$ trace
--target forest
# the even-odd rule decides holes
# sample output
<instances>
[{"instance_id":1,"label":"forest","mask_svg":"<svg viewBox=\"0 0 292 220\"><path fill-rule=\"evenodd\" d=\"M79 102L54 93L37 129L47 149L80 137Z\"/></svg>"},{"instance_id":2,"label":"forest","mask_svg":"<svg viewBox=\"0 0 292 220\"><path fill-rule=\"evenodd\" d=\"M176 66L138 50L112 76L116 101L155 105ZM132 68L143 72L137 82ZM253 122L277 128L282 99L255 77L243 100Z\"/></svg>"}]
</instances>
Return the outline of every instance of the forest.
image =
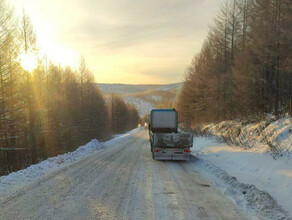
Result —
<instances>
[{"instance_id":1,"label":"forest","mask_svg":"<svg viewBox=\"0 0 292 220\"><path fill-rule=\"evenodd\" d=\"M262 118L269 114L279 117L285 114L292 114L292 0L225 0L210 26L209 31L200 52L196 55L186 71L184 84L178 99L177 107L180 112L180 120L187 125L216 122L224 120L234 120L238 119L253 120Z\"/></svg>"},{"instance_id":2,"label":"forest","mask_svg":"<svg viewBox=\"0 0 292 220\"><path fill-rule=\"evenodd\" d=\"M69 67L62 67L51 62L45 57L39 56L37 67L30 71L24 68L21 64L23 57L32 54L38 56L37 39L33 26L28 15L24 11L21 18L17 17L5 0L0 0L0 121L0 175L23 168L52 156L71 151L94 138L105 140L115 133L121 133L136 127L139 119L139 114L133 105L126 104L120 97L116 96L105 98L95 83L94 76L87 68L85 59L81 56L79 69L73 70Z\"/></svg>"}]
</instances>

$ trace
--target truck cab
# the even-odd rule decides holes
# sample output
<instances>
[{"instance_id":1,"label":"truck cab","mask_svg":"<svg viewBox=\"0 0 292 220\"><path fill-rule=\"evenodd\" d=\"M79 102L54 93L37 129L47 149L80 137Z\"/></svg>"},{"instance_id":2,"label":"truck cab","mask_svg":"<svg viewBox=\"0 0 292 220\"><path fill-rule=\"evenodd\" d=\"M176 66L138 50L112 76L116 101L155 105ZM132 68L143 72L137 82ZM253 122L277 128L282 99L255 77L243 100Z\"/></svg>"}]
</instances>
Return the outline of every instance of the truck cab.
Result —
<instances>
[{"instance_id":1,"label":"truck cab","mask_svg":"<svg viewBox=\"0 0 292 220\"><path fill-rule=\"evenodd\" d=\"M150 141L151 150L153 159L160 160L189 160L190 156L190 149L192 146L193 138L193 134L179 132L178 127L178 112L174 109L153 109L149 116L149 125L148 125Z\"/></svg>"}]
</instances>

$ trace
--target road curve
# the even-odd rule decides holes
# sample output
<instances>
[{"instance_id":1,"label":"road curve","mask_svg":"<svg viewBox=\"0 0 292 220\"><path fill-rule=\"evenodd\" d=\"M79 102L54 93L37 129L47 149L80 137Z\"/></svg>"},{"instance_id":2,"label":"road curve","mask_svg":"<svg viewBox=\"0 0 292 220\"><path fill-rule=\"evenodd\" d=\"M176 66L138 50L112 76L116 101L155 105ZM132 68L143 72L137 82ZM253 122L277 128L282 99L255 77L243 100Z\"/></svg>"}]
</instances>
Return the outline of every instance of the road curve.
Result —
<instances>
[{"instance_id":1,"label":"road curve","mask_svg":"<svg viewBox=\"0 0 292 220\"><path fill-rule=\"evenodd\" d=\"M146 131L140 131L131 137L111 148L103 150L79 162L73 167L68 168L30 190L0 205L0 219L108 219L207 219L246 219L236 208L235 205L198 173L188 167L195 166L196 161L184 162L168 162L154 161L151 156L148 138Z\"/></svg>"}]
</instances>

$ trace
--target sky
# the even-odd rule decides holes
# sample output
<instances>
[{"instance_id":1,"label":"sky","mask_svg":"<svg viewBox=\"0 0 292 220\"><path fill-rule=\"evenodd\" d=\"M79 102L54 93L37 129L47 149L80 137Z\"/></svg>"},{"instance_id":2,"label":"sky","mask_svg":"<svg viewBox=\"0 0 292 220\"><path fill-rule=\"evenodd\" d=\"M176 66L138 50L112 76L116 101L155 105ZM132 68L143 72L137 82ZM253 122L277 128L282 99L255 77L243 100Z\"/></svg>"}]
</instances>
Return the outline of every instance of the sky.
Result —
<instances>
[{"instance_id":1,"label":"sky","mask_svg":"<svg viewBox=\"0 0 292 220\"><path fill-rule=\"evenodd\" d=\"M81 54L85 59L88 67L95 76L96 82L103 83L155 84L165 84L183 81L184 72L195 54L198 53L207 34L208 27L219 8L221 0L8 0L15 8L16 14L21 15L23 8L32 20L37 36L40 53L46 54L54 63L64 66L70 65L74 70L78 68Z\"/></svg>"}]
</instances>

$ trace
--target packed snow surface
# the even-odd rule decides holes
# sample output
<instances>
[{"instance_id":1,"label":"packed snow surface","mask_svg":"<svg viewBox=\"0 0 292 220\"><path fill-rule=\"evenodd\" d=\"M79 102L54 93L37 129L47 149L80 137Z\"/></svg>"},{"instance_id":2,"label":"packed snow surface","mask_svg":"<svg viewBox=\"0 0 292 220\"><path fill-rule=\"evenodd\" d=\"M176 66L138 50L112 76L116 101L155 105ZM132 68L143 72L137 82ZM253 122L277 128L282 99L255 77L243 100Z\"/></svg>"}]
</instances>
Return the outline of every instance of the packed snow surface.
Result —
<instances>
[{"instance_id":1,"label":"packed snow surface","mask_svg":"<svg viewBox=\"0 0 292 220\"><path fill-rule=\"evenodd\" d=\"M141 128L138 128L126 133L114 136L114 139L102 143L95 139L91 140L90 142L83 146L81 146L73 152L70 152L50 158L37 164L29 166L28 168L12 173L6 176L0 176L0 201L6 197L11 196L11 194L16 193L23 189L27 186L31 186L32 183L36 183L37 179L41 179L40 177L44 178L48 178L56 172L57 172L62 168L67 166L75 162L83 159L92 154L99 152L101 149L110 147L114 145L115 143L120 142L129 137Z\"/></svg>"},{"instance_id":2,"label":"packed snow surface","mask_svg":"<svg viewBox=\"0 0 292 220\"><path fill-rule=\"evenodd\" d=\"M152 159L149 144L149 136L147 130L142 129L125 140L118 139L112 148L96 151L98 152L63 169L55 175L37 185L0 203L0 219L11 219L15 220L30 219L137 219L212 219L246 220L245 213L240 212L232 201L224 196L222 192L215 187L202 175L196 169L196 161L185 162L157 161Z\"/></svg>"},{"instance_id":3,"label":"packed snow surface","mask_svg":"<svg viewBox=\"0 0 292 220\"><path fill-rule=\"evenodd\" d=\"M209 173L213 171L216 175L215 182L218 182L220 172L227 173L222 175L224 179L229 182L227 187L220 183L219 184L228 191L232 187L237 189L242 187L242 192L248 188L253 185L262 192L257 194L253 187L252 189L252 194L248 197L248 190L245 196L247 200L254 200L255 202L250 204L262 206L258 208L263 212L263 207L275 206L274 201L269 202L269 196L265 194L259 195L265 192L269 193L292 217L292 161L286 157L281 157L276 160L267 152L259 150L258 148L241 148L237 146L231 146L218 140L217 138L203 137L199 136L194 138L193 149L193 153L202 161L201 168L204 169L208 168L205 173ZM236 201L241 206L246 205L240 199ZM234 197L239 193L235 191L229 192ZM274 213L265 213L266 216L270 214L276 214ZM238 183L248 184L242 186ZM234 176L237 179L229 179ZM265 208L265 212L269 211L269 209ZM281 208L275 207L276 210ZM275 219L274 215L271 219ZM274 129L278 131L280 129ZM213 168L215 167L220 169Z\"/></svg>"},{"instance_id":4,"label":"packed snow surface","mask_svg":"<svg viewBox=\"0 0 292 220\"><path fill-rule=\"evenodd\" d=\"M291 186L290 164L280 158L275 165L275 160L268 153L255 151L255 149L244 149L222 143L213 138L195 137L193 150L195 158L187 162L182 163L169 161L164 162L152 160L147 131L141 128L122 135L115 135L115 139L102 143L94 140L72 152L54 157L25 169L0 178L0 202L2 212L0 216L18 219L30 219L29 217L45 216L49 219L55 218L66 219L76 218L80 219L91 218L106 219L116 213L120 217L125 215L129 219L146 218L150 216L162 219L189 219L193 218L200 219L210 218L219 219L244 219L242 214L248 214L249 219L290 219L282 207L291 212L291 194L288 186ZM234 205L223 193L233 200ZM283 192L277 190L283 186ZM54 208L57 203L61 208ZM102 202L96 199L103 198ZM119 218L115 215L112 219ZM270 194L279 201L272 198Z\"/></svg>"}]
</instances>

